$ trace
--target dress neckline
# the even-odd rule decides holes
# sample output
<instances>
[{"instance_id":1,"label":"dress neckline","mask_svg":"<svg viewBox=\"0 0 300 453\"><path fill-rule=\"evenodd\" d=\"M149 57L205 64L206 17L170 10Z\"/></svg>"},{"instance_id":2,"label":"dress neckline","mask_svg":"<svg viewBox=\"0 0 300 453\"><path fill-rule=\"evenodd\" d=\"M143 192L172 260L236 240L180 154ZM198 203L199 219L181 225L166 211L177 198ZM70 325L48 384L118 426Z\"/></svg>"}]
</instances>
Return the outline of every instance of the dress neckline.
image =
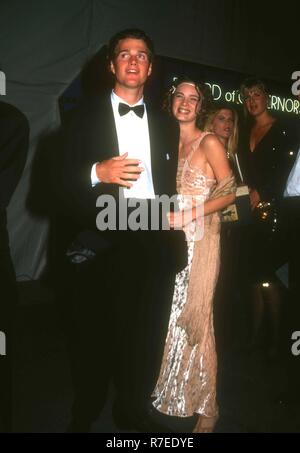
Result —
<instances>
[{"instance_id":1,"label":"dress neckline","mask_svg":"<svg viewBox=\"0 0 300 453\"><path fill-rule=\"evenodd\" d=\"M216 135L212 132L208 131L202 131L202 132L191 144L191 149L188 155L184 157L180 157L179 160L180 161L184 161L189 160L195 151L198 147L204 137L209 134Z\"/></svg>"},{"instance_id":2,"label":"dress neckline","mask_svg":"<svg viewBox=\"0 0 300 453\"><path fill-rule=\"evenodd\" d=\"M203 131L197 139L195 139L191 146L191 150L187 157L181 157L178 162L183 162L183 168L186 164L188 166L190 170L201 173L207 180L208 181L216 182L216 178L209 178L205 172L202 168L193 166L190 162L193 155L195 151L198 147L202 140L206 135L210 134L214 135L214 133L209 131Z\"/></svg>"},{"instance_id":3,"label":"dress neckline","mask_svg":"<svg viewBox=\"0 0 300 453\"><path fill-rule=\"evenodd\" d=\"M271 126L258 142L256 143L254 148L252 149L251 150L250 141L251 135L251 131L250 129L249 143L249 147L251 154L255 153L257 148L263 141L268 135L271 130L272 130L274 126L277 122L276 118L271 125Z\"/></svg>"},{"instance_id":4,"label":"dress neckline","mask_svg":"<svg viewBox=\"0 0 300 453\"><path fill-rule=\"evenodd\" d=\"M187 158L184 164L186 163L191 170L202 173L208 181L212 181L216 182L216 179L214 178L209 178L202 168L191 165L188 159Z\"/></svg>"}]
</instances>

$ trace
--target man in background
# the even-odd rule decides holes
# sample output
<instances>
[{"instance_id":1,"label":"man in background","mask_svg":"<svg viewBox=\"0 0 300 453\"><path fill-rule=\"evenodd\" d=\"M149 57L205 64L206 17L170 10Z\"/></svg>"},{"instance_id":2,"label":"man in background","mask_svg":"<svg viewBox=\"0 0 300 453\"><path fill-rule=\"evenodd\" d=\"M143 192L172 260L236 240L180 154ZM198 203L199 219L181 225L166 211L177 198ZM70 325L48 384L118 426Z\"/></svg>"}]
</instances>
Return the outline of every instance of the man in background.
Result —
<instances>
[{"instance_id":1,"label":"man in background","mask_svg":"<svg viewBox=\"0 0 300 453\"><path fill-rule=\"evenodd\" d=\"M13 325L14 311L17 299L16 277L10 254L8 231L7 230L7 216L6 209L9 203L22 174L26 160L28 148L29 134L29 128L27 119L16 107L0 101L0 278L1 286L0 309L0 329L2 340L5 344L2 350L5 354L0 356L0 432L10 432L12 425L12 369L11 371L12 363Z\"/></svg>"}]
</instances>

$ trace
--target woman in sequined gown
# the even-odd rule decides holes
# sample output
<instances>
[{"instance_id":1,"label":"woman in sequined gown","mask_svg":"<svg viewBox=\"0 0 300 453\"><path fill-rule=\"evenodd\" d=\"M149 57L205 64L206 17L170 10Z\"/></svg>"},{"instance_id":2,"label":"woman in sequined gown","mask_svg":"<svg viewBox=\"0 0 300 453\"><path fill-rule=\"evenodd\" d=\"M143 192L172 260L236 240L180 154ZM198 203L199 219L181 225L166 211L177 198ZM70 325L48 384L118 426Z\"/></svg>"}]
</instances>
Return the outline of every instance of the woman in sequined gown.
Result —
<instances>
[{"instance_id":1,"label":"woman in sequined gown","mask_svg":"<svg viewBox=\"0 0 300 453\"><path fill-rule=\"evenodd\" d=\"M179 160L177 176L177 186L180 211L168 214L171 227L182 226L186 234L188 249L188 265L184 270L177 274L168 331L160 373L154 392L153 406L161 412L171 416L184 417L199 415L194 432L211 432L218 416L218 409L216 399L216 381L217 365L213 324L212 302L219 269L219 218L218 211L234 201L235 184L223 145L213 134L201 131L197 126L204 112L205 100L205 86L188 79L183 79L177 81L169 95L170 110L180 127Z\"/></svg>"},{"instance_id":2,"label":"woman in sequined gown","mask_svg":"<svg viewBox=\"0 0 300 453\"><path fill-rule=\"evenodd\" d=\"M282 300L280 283L276 275L276 270L281 266L280 233L280 223L277 217L277 211L281 201L288 172L289 138L284 125L272 115L268 108L268 94L265 84L261 80L254 78L248 78L242 84L241 91L247 116L247 125L240 149L241 162L246 181L250 188L250 197L253 216L253 222L246 233L243 242L244 248L243 252L247 259L247 278L251 296L251 318L249 346L250 350L260 347L266 348L267 358L272 359L277 357L280 340L280 324ZM263 336L265 331L264 320L269 325L268 342ZM269 210L264 208L269 202L273 208Z\"/></svg>"}]
</instances>

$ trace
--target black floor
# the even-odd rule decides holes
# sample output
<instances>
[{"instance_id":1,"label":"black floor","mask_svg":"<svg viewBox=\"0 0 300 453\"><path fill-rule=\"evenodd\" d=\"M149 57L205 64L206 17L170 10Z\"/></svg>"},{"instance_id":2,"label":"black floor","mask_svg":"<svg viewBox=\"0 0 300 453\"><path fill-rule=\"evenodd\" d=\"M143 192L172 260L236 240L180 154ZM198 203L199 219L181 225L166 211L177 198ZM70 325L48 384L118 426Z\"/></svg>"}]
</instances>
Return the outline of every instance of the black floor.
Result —
<instances>
[{"instance_id":1,"label":"black floor","mask_svg":"<svg viewBox=\"0 0 300 453\"><path fill-rule=\"evenodd\" d=\"M70 419L70 411L72 400L72 387L64 337L57 308L54 303L51 291L44 289L37 283L21 283L19 287L21 299L19 303L16 336L16 351L14 373L14 414L13 431L31 433L60 433L65 432ZM236 344L219 358L218 394L220 410L220 417L215 431L221 433L246 433L263 432L267 433L288 432L300 432L300 406L295 402L287 402L279 396L287 390L288 383L284 356L268 362L261 349L249 352L240 344ZM94 433L113 433L117 432L111 417L111 399L105 409L92 428ZM173 419L171 427L179 432L191 432L192 420Z\"/></svg>"}]
</instances>

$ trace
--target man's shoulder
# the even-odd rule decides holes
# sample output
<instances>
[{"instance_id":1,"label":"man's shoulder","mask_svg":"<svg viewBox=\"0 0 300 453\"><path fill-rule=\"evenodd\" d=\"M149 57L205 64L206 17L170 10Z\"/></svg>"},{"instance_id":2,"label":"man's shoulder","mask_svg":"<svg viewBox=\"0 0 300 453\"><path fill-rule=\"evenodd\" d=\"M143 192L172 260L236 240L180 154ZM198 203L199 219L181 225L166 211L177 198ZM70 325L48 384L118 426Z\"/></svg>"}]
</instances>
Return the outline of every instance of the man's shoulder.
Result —
<instances>
[{"instance_id":1,"label":"man's shoulder","mask_svg":"<svg viewBox=\"0 0 300 453\"><path fill-rule=\"evenodd\" d=\"M147 99L145 99L145 101L147 108L147 114L150 115L154 115L157 117L162 118L165 120L170 120L171 118L163 109L159 107L154 103L150 101Z\"/></svg>"},{"instance_id":2,"label":"man's shoulder","mask_svg":"<svg viewBox=\"0 0 300 453\"><path fill-rule=\"evenodd\" d=\"M156 107L155 105L149 104L147 102L147 115L158 124L162 127L164 127L168 129L168 130L172 130L176 131L178 128L177 122L165 111L160 108Z\"/></svg>"}]
</instances>

